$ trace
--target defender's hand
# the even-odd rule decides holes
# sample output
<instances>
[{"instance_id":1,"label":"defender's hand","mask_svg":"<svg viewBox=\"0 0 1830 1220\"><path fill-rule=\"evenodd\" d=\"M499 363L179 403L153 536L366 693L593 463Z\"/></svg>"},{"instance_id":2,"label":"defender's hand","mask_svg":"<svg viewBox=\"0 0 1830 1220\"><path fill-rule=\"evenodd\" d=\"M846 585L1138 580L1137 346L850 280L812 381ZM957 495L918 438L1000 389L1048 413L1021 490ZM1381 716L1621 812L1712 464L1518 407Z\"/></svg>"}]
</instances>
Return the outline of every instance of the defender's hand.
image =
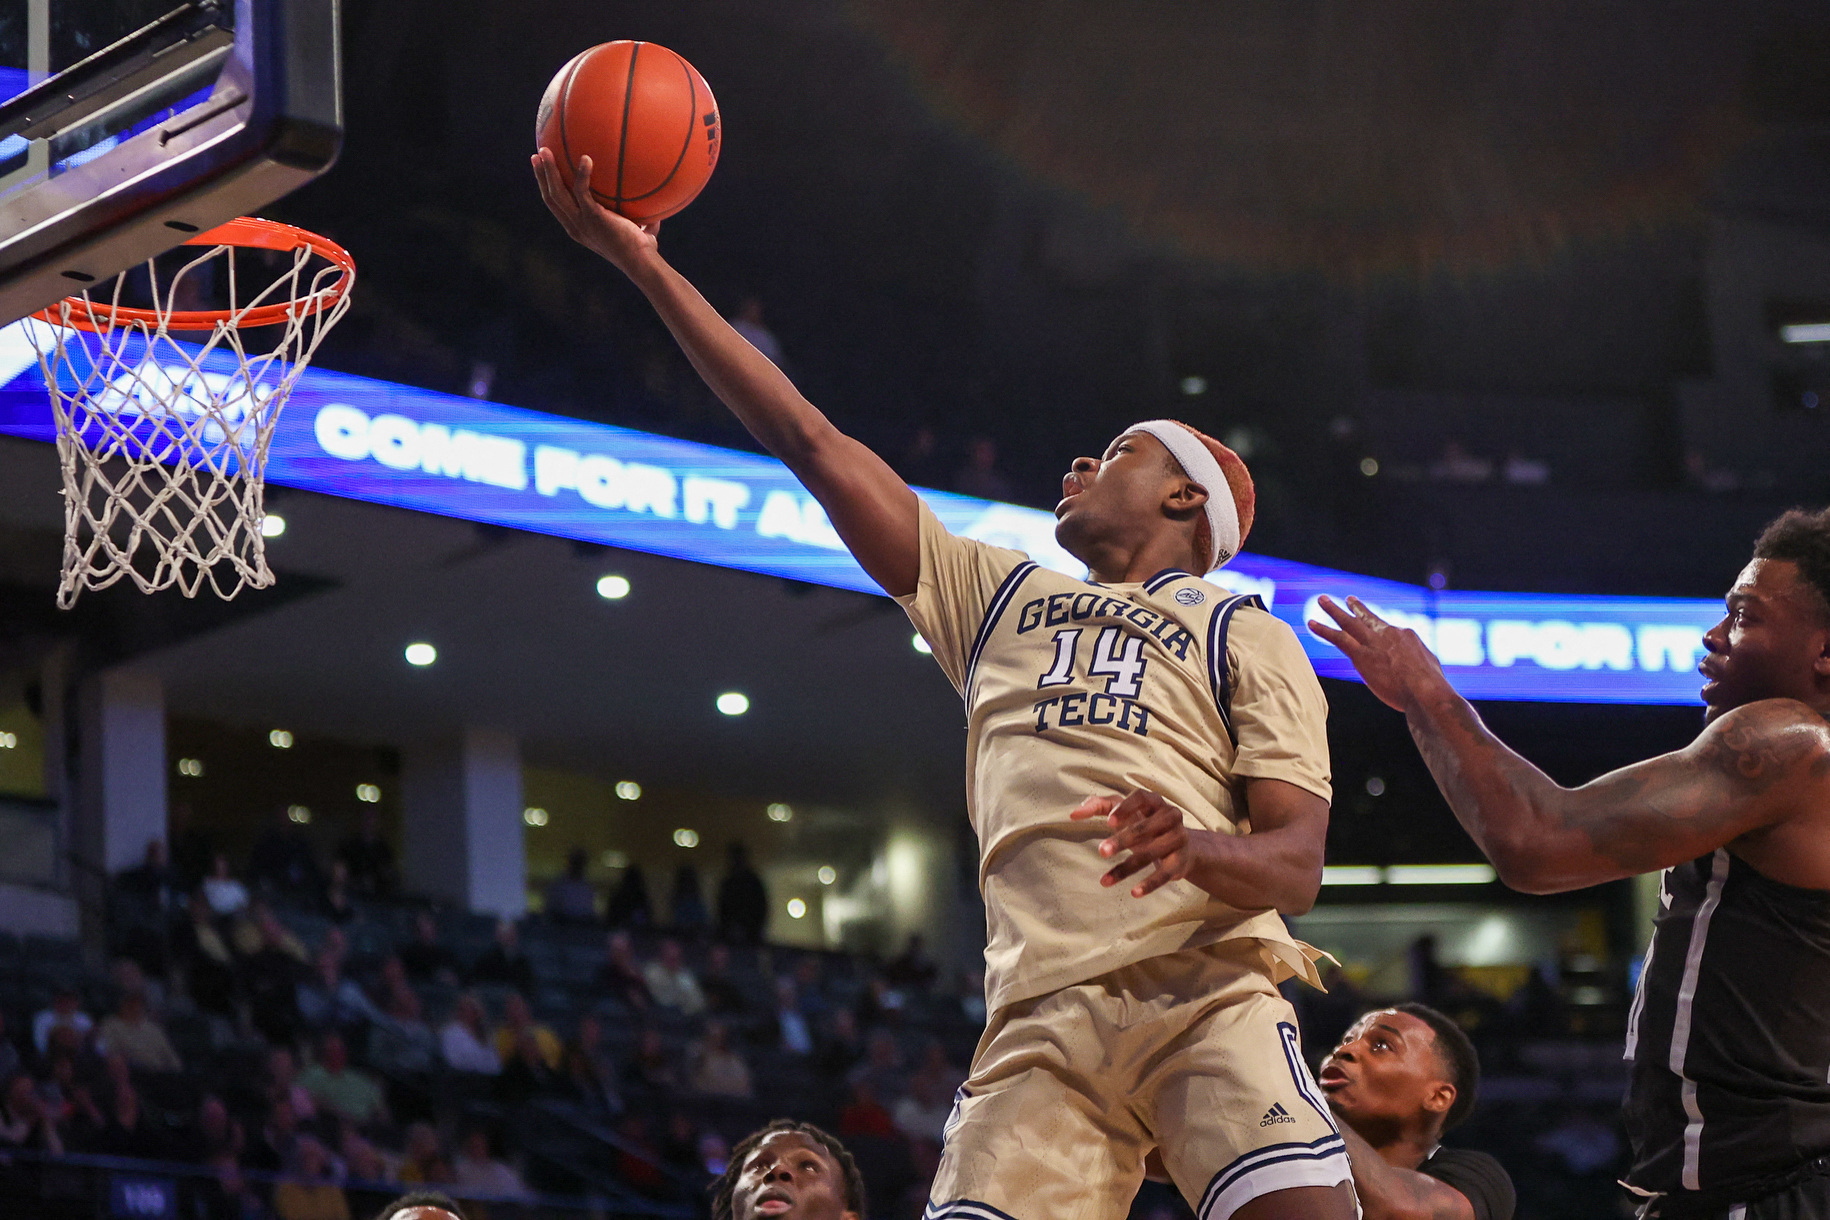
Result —
<instances>
[{"instance_id":1,"label":"defender's hand","mask_svg":"<svg viewBox=\"0 0 1830 1220\"><path fill-rule=\"evenodd\" d=\"M1372 692L1391 708L1407 713L1426 695L1449 690L1439 662L1413 629L1394 627L1371 612L1358 598L1349 596L1345 609L1325 595L1319 599L1321 607L1338 624L1338 628L1310 620L1309 627L1313 632L1345 653Z\"/></svg>"},{"instance_id":2,"label":"defender's hand","mask_svg":"<svg viewBox=\"0 0 1830 1220\"><path fill-rule=\"evenodd\" d=\"M1112 867L1100 880L1103 886L1111 886L1153 864L1155 870L1131 890L1132 897L1143 897L1171 881L1188 878L1211 848L1213 832L1185 826L1183 812L1158 794L1140 790L1126 797L1098 796L1088 798L1069 815L1075 821L1103 816L1115 833L1098 845L1101 857L1110 858L1128 850L1129 856Z\"/></svg>"},{"instance_id":3,"label":"defender's hand","mask_svg":"<svg viewBox=\"0 0 1830 1220\"><path fill-rule=\"evenodd\" d=\"M659 220L642 226L600 205L590 192L593 159L584 156L576 167L571 188L566 188L553 151L542 147L531 159L543 200L570 237L629 274L638 260L658 251Z\"/></svg>"}]
</instances>

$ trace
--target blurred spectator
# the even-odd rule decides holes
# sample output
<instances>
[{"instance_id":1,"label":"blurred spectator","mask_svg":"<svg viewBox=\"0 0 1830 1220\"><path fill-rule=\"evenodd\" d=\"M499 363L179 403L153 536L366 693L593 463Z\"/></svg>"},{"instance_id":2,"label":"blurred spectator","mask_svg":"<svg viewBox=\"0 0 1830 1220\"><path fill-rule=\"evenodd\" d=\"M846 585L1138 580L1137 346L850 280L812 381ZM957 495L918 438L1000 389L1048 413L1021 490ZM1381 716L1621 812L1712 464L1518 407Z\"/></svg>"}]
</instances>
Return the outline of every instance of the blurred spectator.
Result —
<instances>
[{"instance_id":1,"label":"blurred spectator","mask_svg":"<svg viewBox=\"0 0 1830 1220\"><path fill-rule=\"evenodd\" d=\"M84 1151L103 1155L161 1160L167 1149L161 1133L145 1112L140 1095L131 1080L129 1065L124 1056L116 1053L108 1055L109 1096L101 1111L102 1123L80 1133L80 1142Z\"/></svg>"},{"instance_id":2,"label":"blurred spectator","mask_svg":"<svg viewBox=\"0 0 1830 1220\"><path fill-rule=\"evenodd\" d=\"M421 1000L409 987L403 984L390 988L383 1008L370 1029L366 1046L367 1062L386 1075L417 1075L432 1071L437 1065L439 1054L438 1039L423 1018Z\"/></svg>"},{"instance_id":3,"label":"blurred spectator","mask_svg":"<svg viewBox=\"0 0 1830 1220\"><path fill-rule=\"evenodd\" d=\"M682 864L676 869L670 906L671 924L676 931L696 938L702 935L710 921L696 868L690 864Z\"/></svg>"},{"instance_id":4,"label":"blurred spectator","mask_svg":"<svg viewBox=\"0 0 1830 1220\"><path fill-rule=\"evenodd\" d=\"M594 1016L586 1015L580 1020L576 1037L565 1049L562 1067L562 1087L571 1100L601 1115L614 1116L624 1112L624 1103L615 1085L615 1071L601 1044L601 1025Z\"/></svg>"},{"instance_id":5,"label":"blurred spectator","mask_svg":"<svg viewBox=\"0 0 1830 1220\"><path fill-rule=\"evenodd\" d=\"M51 1115L42 1102L29 1075L18 1073L6 1082L4 1097L0 1102L0 1148L22 1149L60 1155L65 1151L64 1141Z\"/></svg>"},{"instance_id":6,"label":"blurred spectator","mask_svg":"<svg viewBox=\"0 0 1830 1220\"><path fill-rule=\"evenodd\" d=\"M171 802L169 848L167 854L181 884L187 890L194 890L210 872L216 852L209 833L195 825L194 805L188 799L178 799Z\"/></svg>"},{"instance_id":7,"label":"blurred spectator","mask_svg":"<svg viewBox=\"0 0 1830 1220\"><path fill-rule=\"evenodd\" d=\"M954 477L954 490L964 494L990 500L1010 500L1012 492L1010 481L997 467L998 455L996 442L987 436L976 436L968 442L966 460Z\"/></svg>"},{"instance_id":8,"label":"blurred spectator","mask_svg":"<svg viewBox=\"0 0 1830 1220\"><path fill-rule=\"evenodd\" d=\"M984 976L981 970L970 970L962 976L958 999L962 1014L968 1023L974 1027L983 1026L987 1018Z\"/></svg>"},{"instance_id":9,"label":"blurred spectator","mask_svg":"<svg viewBox=\"0 0 1830 1220\"><path fill-rule=\"evenodd\" d=\"M816 1047L815 1070L820 1076L832 1080L846 1077L864 1057L865 1047L853 1013L849 1008L839 1008L831 1013L824 1032Z\"/></svg>"},{"instance_id":10,"label":"blurred spectator","mask_svg":"<svg viewBox=\"0 0 1830 1220\"><path fill-rule=\"evenodd\" d=\"M222 1157L206 1164L214 1176L199 1185L194 1204L195 1220L263 1220L269 1214L258 1193L251 1187L240 1165L232 1158Z\"/></svg>"},{"instance_id":11,"label":"blurred spectator","mask_svg":"<svg viewBox=\"0 0 1830 1220\"><path fill-rule=\"evenodd\" d=\"M609 995L635 1011L645 1011L653 1001L643 971L636 961L632 941L627 933L619 930L609 934L606 939L606 959L597 972L596 983Z\"/></svg>"},{"instance_id":12,"label":"blurred spectator","mask_svg":"<svg viewBox=\"0 0 1830 1220\"><path fill-rule=\"evenodd\" d=\"M275 807L266 828L256 840L249 855L248 876L252 885L295 899L308 900L324 890L325 880L309 839L297 823L293 823L286 807Z\"/></svg>"},{"instance_id":13,"label":"blurred spectator","mask_svg":"<svg viewBox=\"0 0 1830 1220\"><path fill-rule=\"evenodd\" d=\"M321 912L336 925L346 925L354 921L358 914L354 904L347 866L341 859L333 862L329 879L322 897Z\"/></svg>"},{"instance_id":14,"label":"blurred spectator","mask_svg":"<svg viewBox=\"0 0 1830 1220\"><path fill-rule=\"evenodd\" d=\"M632 1089L645 1090L657 1093L666 1093L678 1087L678 1074L659 1031L651 1027L643 1029L625 1073L627 1082Z\"/></svg>"},{"instance_id":15,"label":"blurred spectator","mask_svg":"<svg viewBox=\"0 0 1830 1220\"><path fill-rule=\"evenodd\" d=\"M394 850L380 831L379 810L375 805L364 805L357 830L337 846L335 857L347 870L349 884L354 893L362 897L387 899L394 895L398 887L398 874Z\"/></svg>"},{"instance_id":16,"label":"blurred spectator","mask_svg":"<svg viewBox=\"0 0 1830 1220\"><path fill-rule=\"evenodd\" d=\"M1429 474L1432 479L1439 481L1465 483L1481 483L1493 478L1494 464L1489 460L1468 453L1458 439L1450 438L1445 441L1441 456L1429 467Z\"/></svg>"},{"instance_id":17,"label":"blurred spectator","mask_svg":"<svg viewBox=\"0 0 1830 1220\"><path fill-rule=\"evenodd\" d=\"M244 993L248 999L251 1023L270 1043L290 1043L296 1039L300 1025L297 997L298 984L306 977L305 950L263 905L252 910L257 946L242 959L239 972Z\"/></svg>"},{"instance_id":18,"label":"blurred spectator","mask_svg":"<svg viewBox=\"0 0 1830 1220\"><path fill-rule=\"evenodd\" d=\"M646 1120L641 1114L631 1111L624 1116L617 1126L618 1151L614 1161L616 1175L629 1186L645 1194L656 1195L666 1192L669 1184L662 1169L660 1152L650 1137Z\"/></svg>"},{"instance_id":19,"label":"blurred spectator","mask_svg":"<svg viewBox=\"0 0 1830 1220\"><path fill-rule=\"evenodd\" d=\"M453 1168L445 1155L436 1129L428 1123L420 1122L409 1126L406 1133L405 1154L398 1175L401 1185L451 1185L454 1180Z\"/></svg>"},{"instance_id":20,"label":"blurred spectator","mask_svg":"<svg viewBox=\"0 0 1830 1220\"><path fill-rule=\"evenodd\" d=\"M949 1062L944 1045L936 1038L930 1038L925 1045L920 1061L911 1077L911 1086L915 1080L925 1080L939 1097L950 1101L956 1089L966 1079L966 1073Z\"/></svg>"},{"instance_id":21,"label":"blurred spectator","mask_svg":"<svg viewBox=\"0 0 1830 1220\"><path fill-rule=\"evenodd\" d=\"M689 1017L701 1015L705 1010L706 1002L693 973L685 963L681 944L669 937L661 942L657 958L642 969L642 977L650 996L657 1005L675 1010Z\"/></svg>"},{"instance_id":22,"label":"blurred spectator","mask_svg":"<svg viewBox=\"0 0 1830 1220\"><path fill-rule=\"evenodd\" d=\"M945 483L945 472L935 429L924 422L916 428L896 465L896 470L909 485L922 487L939 487Z\"/></svg>"},{"instance_id":23,"label":"blurred spectator","mask_svg":"<svg viewBox=\"0 0 1830 1220\"><path fill-rule=\"evenodd\" d=\"M905 1001L903 994L892 986L881 976L874 976L868 980L862 993L857 1000L856 1009L860 1024L868 1028L881 1024L893 1025L899 1021Z\"/></svg>"},{"instance_id":24,"label":"blurred spectator","mask_svg":"<svg viewBox=\"0 0 1830 1220\"><path fill-rule=\"evenodd\" d=\"M706 968L700 979L700 987L706 1001L706 1011L713 1016L739 1016L746 1010L747 1005L743 990L732 977L730 948L724 944L715 942L708 948Z\"/></svg>"},{"instance_id":25,"label":"blurred spectator","mask_svg":"<svg viewBox=\"0 0 1830 1220\"><path fill-rule=\"evenodd\" d=\"M492 1155L490 1135L480 1128L474 1128L466 1134L452 1163L453 1185L462 1192L500 1199L532 1200L533 1194L513 1169Z\"/></svg>"},{"instance_id":26,"label":"blurred spectator","mask_svg":"<svg viewBox=\"0 0 1830 1220\"><path fill-rule=\"evenodd\" d=\"M182 985L198 1008L208 1014L227 1019L235 1016L236 973L229 944L215 925L213 911L200 887L188 899L188 918L180 922L173 942L173 956L181 972Z\"/></svg>"},{"instance_id":27,"label":"blurred spectator","mask_svg":"<svg viewBox=\"0 0 1830 1220\"><path fill-rule=\"evenodd\" d=\"M309 1092L319 1108L362 1125L386 1120L386 1106L381 1087L372 1077L350 1065L345 1039L335 1033L328 1033L321 1039L317 1061L300 1074L298 1084Z\"/></svg>"},{"instance_id":28,"label":"blurred spectator","mask_svg":"<svg viewBox=\"0 0 1830 1220\"><path fill-rule=\"evenodd\" d=\"M870 1034L867 1044L866 1058L849 1073L848 1080L852 1083L864 1082L870 1085L873 1096L880 1100L894 1100L904 1092L906 1079L901 1051L894 1035L883 1029Z\"/></svg>"},{"instance_id":29,"label":"blurred spectator","mask_svg":"<svg viewBox=\"0 0 1830 1220\"><path fill-rule=\"evenodd\" d=\"M810 1055L814 1049L814 1041L806 1018L799 1008L797 987L791 978L782 978L775 981L776 1000L768 1034L769 1039L782 1051L797 1055Z\"/></svg>"},{"instance_id":30,"label":"blurred spectator","mask_svg":"<svg viewBox=\"0 0 1830 1220\"><path fill-rule=\"evenodd\" d=\"M727 1027L721 1021L708 1021L704 1036L692 1055L689 1084L695 1091L708 1095L741 1098L751 1098L753 1090L750 1071L742 1057L730 1042Z\"/></svg>"},{"instance_id":31,"label":"blurred spectator","mask_svg":"<svg viewBox=\"0 0 1830 1220\"><path fill-rule=\"evenodd\" d=\"M903 952L886 964L883 971L885 980L894 987L924 991L932 984L938 973L936 965L926 954L924 938L918 933L911 933Z\"/></svg>"},{"instance_id":32,"label":"blurred spectator","mask_svg":"<svg viewBox=\"0 0 1830 1220\"><path fill-rule=\"evenodd\" d=\"M892 1115L896 1128L909 1138L925 1140L937 1148L941 1143L954 1100L951 1093L941 1091L928 1075L918 1074L911 1078L908 1093L894 1104Z\"/></svg>"},{"instance_id":33,"label":"blurred spectator","mask_svg":"<svg viewBox=\"0 0 1830 1220\"><path fill-rule=\"evenodd\" d=\"M553 1064L549 1063L532 1028L523 1028L501 1054L503 1066L495 1091L497 1099L506 1107L519 1107L537 1095L552 1095L561 1091L561 1083Z\"/></svg>"},{"instance_id":34,"label":"blurred spectator","mask_svg":"<svg viewBox=\"0 0 1830 1220\"><path fill-rule=\"evenodd\" d=\"M851 1084L849 1102L840 1112L837 1134L842 1138L867 1137L894 1139L898 1134L893 1117L880 1103L869 1079L854 1079Z\"/></svg>"},{"instance_id":35,"label":"blurred spectator","mask_svg":"<svg viewBox=\"0 0 1830 1220\"><path fill-rule=\"evenodd\" d=\"M315 1119L317 1111L316 1103L310 1092L299 1083L296 1062L292 1050L284 1045L270 1049L267 1058L266 1095L270 1103L283 1102L290 1106L291 1117L308 1122Z\"/></svg>"},{"instance_id":36,"label":"blurred spectator","mask_svg":"<svg viewBox=\"0 0 1830 1220\"><path fill-rule=\"evenodd\" d=\"M249 892L242 882L233 876L227 856L219 853L213 857L210 874L203 881L202 888L213 914L221 918L229 918L238 915L249 906L250 899Z\"/></svg>"},{"instance_id":37,"label":"blurred spectator","mask_svg":"<svg viewBox=\"0 0 1830 1220\"><path fill-rule=\"evenodd\" d=\"M10 1038L6 1036L4 1013L0 1011L0 1080L7 1080L21 1068L21 1057L18 1049Z\"/></svg>"},{"instance_id":38,"label":"blurred spectator","mask_svg":"<svg viewBox=\"0 0 1830 1220\"><path fill-rule=\"evenodd\" d=\"M1509 452L1502 468L1502 476L1507 483L1517 485L1541 485L1549 482L1550 466L1541 460L1526 457L1514 450Z\"/></svg>"},{"instance_id":39,"label":"blurred spectator","mask_svg":"<svg viewBox=\"0 0 1830 1220\"><path fill-rule=\"evenodd\" d=\"M154 969L164 969L168 955L167 930L172 919L185 905L184 891L175 871L168 865L165 842L161 839L148 840L143 862L114 876L112 897L114 901L111 930L124 952Z\"/></svg>"},{"instance_id":40,"label":"blurred spectator","mask_svg":"<svg viewBox=\"0 0 1830 1220\"><path fill-rule=\"evenodd\" d=\"M74 1032L79 1042L87 1038L94 1025L93 1019L80 1008L80 997L75 988L60 984L53 994L51 1005L35 1015L32 1028L33 1044L41 1055L48 1052L52 1030L67 1028Z\"/></svg>"},{"instance_id":41,"label":"blurred spectator","mask_svg":"<svg viewBox=\"0 0 1830 1220\"><path fill-rule=\"evenodd\" d=\"M824 973L822 960L814 954L802 954L797 961L792 976L796 984L798 1004L801 1012L811 1020L819 1019L830 1007L824 996Z\"/></svg>"},{"instance_id":42,"label":"blurred spectator","mask_svg":"<svg viewBox=\"0 0 1830 1220\"><path fill-rule=\"evenodd\" d=\"M183 1066L163 1027L148 1014L143 991L124 992L115 1012L103 1020L97 1034L97 1048L107 1055L119 1054L134 1068L151 1072L179 1072Z\"/></svg>"},{"instance_id":43,"label":"blurred spectator","mask_svg":"<svg viewBox=\"0 0 1830 1220\"><path fill-rule=\"evenodd\" d=\"M502 1065L487 1031L482 1004L474 994L466 993L458 997L451 1017L439 1032L440 1052L446 1064L454 1070L492 1076L500 1073Z\"/></svg>"},{"instance_id":44,"label":"blurred spectator","mask_svg":"<svg viewBox=\"0 0 1830 1220\"><path fill-rule=\"evenodd\" d=\"M399 957L409 978L418 983L434 982L454 986L459 982L460 964L455 954L440 941L437 921L432 911L422 910L416 915L413 939L399 950Z\"/></svg>"},{"instance_id":45,"label":"blurred spectator","mask_svg":"<svg viewBox=\"0 0 1830 1220\"><path fill-rule=\"evenodd\" d=\"M162 978L148 976L137 960L127 956L115 958L110 967L110 978L117 994L129 991L137 992L144 997L148 1013L158 1020L163 1020L166 1009L167 991Z\"/></svg>"},{"instance_id":46,"label":"blurred spectator","mask_svg":"<svg viewBox=\"0 0 1830 1220\"><path fill-rule=\"evenodd\" d=\"M330 1157L323 1144L313 1137L299 1140L297 1177L277 1183L272 1191L273 1209L277 1220L350 1220L350 1209L342 1188L329 1179Z\"/></svg>"},{"instance_id":47,"label":"blurred spectator","mask_svg":"<svg viewBox=\"0 0 1830 1220\"><path fill-rule=\"evenodd\" d=\"M241 1124L230 1113L222 1098L213 1093L204 1095L199 1104L190 1149L193 1160L210 1165L225 1158L238 1162L245 1149L245 1134Z\"/></svg>"},{"instance_id":48,"label":"blurred spectator","mask_svg":"<svg viewBox=\"0 0 1830 1220\"><path fill-rule=\"evenodd\" d=\"M613 928L648 928L652 922L651 903L642 869L639 864L631 863L624 870L608 901L606 913L606 923Z\"/></svg>"},{"instance_id":49,"label":"blurred spectator","mask_svg":"<svg viewBox=\"0 0 1830 1220\"><path fill-rule=\"evenodd\" d=\"M497 921L493 941L472 966L470 976L471 983L489 983L502 984L524 993L530 993L536 989L536 979L530 962L521 949L517 927L512 920L504 918Z\"/></svg>"},{"instance_id":50,"label":"blurred spectator","mask_svg":"<svg viewBox=\"0 0 1830 1220\"><path fill-rule=\"evenodd\" d=\"M766 888L760 876L750 864L746 844L734 840L727 849L727 869L719 887L717 901L717 930L719 938L733 945L760 945L767 924L769 912Z\"/></svg>"},{"instance_id":51,"label":"blurred spectator","mask_svg":"<svg viewBox=\"0 0 1830 1220\"><path fill-rule=\"evenodd\" d=\"M524 1039L531 1038L538 1051L539 1057L549 1071L556 1071L560 1067L564 1046L551 1028L535 1021L526 998L518 993L507 995L504 1010L504 1023L495 1031L494 1044L498 1057L506 1063Z\"/></svg>"},{"instance_id":52,"label":"blurred spectator","mask_svg":"<svg viewBox=\"0 0 1830 1220\"><path fill-rule=\"evenodd\" d=\"M313 1032L336 1030L349 1033L361 1030L379 1017L379 1013L355 981L343 976L340 954L328 944L320 948L314 961L312 974L298 983L296 989L296 1005L304 1028Z\"/></svg>"},{"instance_id":53,"label":"blurred spectator","mask_svg":"<svg viewBox=\"0 0 1830 1220\"><path fill-rule=\"evenodd\" d=\"M544 913L549 921L563 924L586 925L597 922L596 891L587 879L588 855L584 848L576 846L569 851L564 874L548 883L545 893Z\"/></svg>"},{"instance_id":54,"label":"blurred spectator","mask_svg":"<svg viewBox=\"0 0 1830 1220\"><path fill-rule=\"evenodd\" d=\"M778 367L784 367L784 353L779 340L765 323L763 302L757 296L745 297L730 320L731 326L762 354Z\"/></svg>"},{"instance_id":55,"label":"blurred spectator","mask_svg":"<svg viewBox=\"0 0 1830 1220\"><path fill-rule=\"evenodd\" d=\"M382 1153L352 1125L344 1124L339 1145L339 1154L346 1168L348 1182L369 1185L393 1185L398 1181L396 1169Z\"/></svg>"},{"instance_id":56,"label":"blurred spectator","mask_svg":"<svg viewBox=\"0 0 1830 1220\"><path fill-rule=\"evenodd\" d=\"M270 1103L261 1132L247 1149L244 1160L248 1168L263 1173L289 1173L295 1165L299 1141L298 1117L289 1103L281 1098Z\"/></svg>"}]
</instances>

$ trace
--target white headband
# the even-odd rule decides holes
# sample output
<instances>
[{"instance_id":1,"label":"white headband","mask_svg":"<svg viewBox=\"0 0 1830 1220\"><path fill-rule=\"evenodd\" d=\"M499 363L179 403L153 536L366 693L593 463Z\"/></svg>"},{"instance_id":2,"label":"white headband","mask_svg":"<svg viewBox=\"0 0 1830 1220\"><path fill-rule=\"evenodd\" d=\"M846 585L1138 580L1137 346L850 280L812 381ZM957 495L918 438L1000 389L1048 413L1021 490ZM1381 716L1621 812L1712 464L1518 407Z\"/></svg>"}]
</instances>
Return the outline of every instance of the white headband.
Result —
<instances>
[{"instance_id":1,"label":"white headband","mask_svg":"<svg viewBox=\"0 0 1830 1220\"><path fill-rule=\"evenodd\" d=\"M1142 432L1153 436L1164 445L1189 477L1208 493L1205 508L1210 531L1211 545L1208 572L1222 567L1236 555L1241 541L1237 508L1228 482L1215 455L1187 428L1174 420L1148 421L1132 425L1126 432Z\"/></svg>"}]
</instances>

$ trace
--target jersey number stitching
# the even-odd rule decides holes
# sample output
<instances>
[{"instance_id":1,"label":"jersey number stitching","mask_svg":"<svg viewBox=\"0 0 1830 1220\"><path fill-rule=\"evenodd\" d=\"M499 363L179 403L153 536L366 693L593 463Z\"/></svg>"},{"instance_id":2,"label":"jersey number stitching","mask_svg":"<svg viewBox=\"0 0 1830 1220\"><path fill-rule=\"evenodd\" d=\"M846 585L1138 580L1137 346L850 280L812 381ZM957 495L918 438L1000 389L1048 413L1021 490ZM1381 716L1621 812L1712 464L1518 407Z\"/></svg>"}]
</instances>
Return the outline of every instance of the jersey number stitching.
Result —
<instances>
[{"instance_id":1,"label":"jersey number stitching","mask_svg":"<svg viewBox=\"0 0 1830 1220\"><path fill-rule=\"evenodd\" d=\"M1141 682L1149 661L1144 655L1144 638L1130 634L1115 626L1105 626L1094 641L1093 658L1086 672L1092 677L1106 677L1105 693L1126 698L1137 698L1141 690ZM1038 678L1037 689L1072 683L1082 628L1056 630L1053 638L1055 652L1051 667Z\"/></svg>"}]
</instances>

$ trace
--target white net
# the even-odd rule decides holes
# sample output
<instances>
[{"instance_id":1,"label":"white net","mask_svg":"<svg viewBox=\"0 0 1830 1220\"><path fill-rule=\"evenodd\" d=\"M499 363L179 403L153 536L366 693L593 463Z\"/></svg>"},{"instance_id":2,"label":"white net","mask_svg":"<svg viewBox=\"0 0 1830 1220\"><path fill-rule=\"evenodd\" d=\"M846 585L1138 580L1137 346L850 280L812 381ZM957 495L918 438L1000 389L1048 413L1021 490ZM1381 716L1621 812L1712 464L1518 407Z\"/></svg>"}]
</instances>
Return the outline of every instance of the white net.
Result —
<instances>
[{"instance_id":1,"label":"white net","mask_svg":"<svg viewBox=\"0 0 1830 1220\"><path fill-rule=\"evenodd\" d=\"M207 585L223 599L274 583L264 550L264 474L273 431L287 398L325 335L349 307L344 267L324 265L308 246L268 256L290 264L278 273L254 269L263 286L243 299L235 246L205 247L163 280L151 262L134 287L152 297L151 309L123 309L129 273L116 277L109 296L94 288L45 311L59 325L37 320L26 323L39 354L56 419L67 530L58 605L69 609L84 589L104 589L126 578L146 594L176 586L189 598ZM196 317L178 307L210 273L227 274L229 310L183 342L172 331ZM265 350L249 352L249 335L258 335Z\"/></svg>"}]
</instances>

